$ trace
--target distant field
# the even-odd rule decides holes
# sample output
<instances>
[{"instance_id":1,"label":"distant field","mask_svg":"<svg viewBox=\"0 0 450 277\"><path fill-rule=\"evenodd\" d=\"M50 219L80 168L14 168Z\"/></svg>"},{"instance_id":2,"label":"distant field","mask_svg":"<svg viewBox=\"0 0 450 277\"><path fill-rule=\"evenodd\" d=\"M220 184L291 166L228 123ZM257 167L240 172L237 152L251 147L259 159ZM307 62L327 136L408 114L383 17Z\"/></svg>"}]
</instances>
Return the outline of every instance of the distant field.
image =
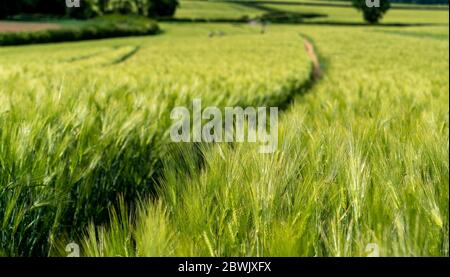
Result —
<instances>
[{"instance_id":1,"label":"distant field","mask_svg":"<svg viewBox=\"0 0 450 277\"><path fill-rule=\"evenodd\" d=\"M363 25L362 16L352 8L266 4L251 6L232 3L182 0L176 18L230 19L229 23L201 23L163 22L161 35L0 48L0 256L64 256L66 243L76 241L85 256L367 256L366 244L377 243L381 256L449 256L449 98L448 11L390 10L379 26ZM191 107L193 98L201 98L202 106L273 106L280 107L278 150L272 155L259 154L255 143L172 143L169 136L170 114L175 106ZM234 21L243 15L258 16L274 10L299 14L321 14L325 16L304 19L304 24L269 24L264 30L258 25ZM314 79L312 62L305 49L306 40L313 44L320 61L323 75L319 81Z\"/></svg>"}]
</instances>

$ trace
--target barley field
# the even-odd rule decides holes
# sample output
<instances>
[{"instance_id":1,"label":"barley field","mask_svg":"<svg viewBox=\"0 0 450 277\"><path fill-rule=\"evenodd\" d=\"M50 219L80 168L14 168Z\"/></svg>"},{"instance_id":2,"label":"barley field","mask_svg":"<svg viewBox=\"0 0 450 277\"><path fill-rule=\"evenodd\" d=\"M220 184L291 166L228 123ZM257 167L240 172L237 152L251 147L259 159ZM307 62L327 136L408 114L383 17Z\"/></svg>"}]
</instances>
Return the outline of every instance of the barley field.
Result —
<instances>
[{"instance_id":1,"label":"barley field","mask_svg":"<svg viewBox=\"0 0 450 277\"><path fill-rule=\"evenodd\" d=\"M0 48L0 256L65 256L65 244L75 241L85 256L367 256L367 244L376 243L382 256L449 256L449 66L448 11L391 10L379 26L354 25L363 22L360 15L351 8L315 7L313 12L330 15L307 20L302 24L270 24L262 31L260 26L232 21L244 15L259 16L263 10L234 3L195 1L182 1L176 16L180 18L229 18L230 22L214 23L160 22L163 33L156 36ZM200 98L205 106L280 106L278 150L273 154L259 154L255 143L172 143L169 136L170 112L176 106L190 106L194 98ZM305 43L312 43L320 62L321 77L313 76L314 65L305 48ZM309 7L269 4L269 8L291 12L306 12Z\"/></svg>"}]
</instances>

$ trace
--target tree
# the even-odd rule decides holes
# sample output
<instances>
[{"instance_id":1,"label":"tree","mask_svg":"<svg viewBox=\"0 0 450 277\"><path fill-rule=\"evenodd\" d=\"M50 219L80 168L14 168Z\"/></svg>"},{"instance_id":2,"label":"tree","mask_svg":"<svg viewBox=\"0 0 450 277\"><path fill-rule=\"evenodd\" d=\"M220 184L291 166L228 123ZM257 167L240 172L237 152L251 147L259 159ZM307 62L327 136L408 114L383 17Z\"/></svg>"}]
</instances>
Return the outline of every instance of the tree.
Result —
<instances>
[{"instance_id":1,"label":"tree","mask_svg":"<svg viewBox=\"0 0 450 277\"><path fill-rule=\"evenodd\" d=\"M358 10L363 12L363 16L365 20L366 21L371 24L375 24L379 22L379 21L390 8L390 4L389 0L352 0L353 6Z\"/></svg>"}]
</instances>

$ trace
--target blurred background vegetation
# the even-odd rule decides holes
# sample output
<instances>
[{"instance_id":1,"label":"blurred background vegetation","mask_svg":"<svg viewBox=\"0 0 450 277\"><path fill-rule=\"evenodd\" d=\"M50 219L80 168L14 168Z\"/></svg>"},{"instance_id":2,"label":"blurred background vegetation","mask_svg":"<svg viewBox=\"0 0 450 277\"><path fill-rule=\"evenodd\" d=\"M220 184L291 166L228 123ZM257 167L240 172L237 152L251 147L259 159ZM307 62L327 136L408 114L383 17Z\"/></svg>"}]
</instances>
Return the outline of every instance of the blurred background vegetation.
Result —
<instances>
[{"instance_id":1,"label":"blurred background vegetation","mask_svg":"<svg viewBox=\"0 0 450 277\"><path fill-rule=\"evenodd\" d=\"M164 16L172 16L175 12L179 0L90 0L80 1L82 5L78 8L68 8L66 4L66 0L16 0L14 1L0 1L0 19L19 14L38 14L64 16L81 19L91 18L100 15L114 13L143 15L151 17Z\"/></svg>"}]
</instances>

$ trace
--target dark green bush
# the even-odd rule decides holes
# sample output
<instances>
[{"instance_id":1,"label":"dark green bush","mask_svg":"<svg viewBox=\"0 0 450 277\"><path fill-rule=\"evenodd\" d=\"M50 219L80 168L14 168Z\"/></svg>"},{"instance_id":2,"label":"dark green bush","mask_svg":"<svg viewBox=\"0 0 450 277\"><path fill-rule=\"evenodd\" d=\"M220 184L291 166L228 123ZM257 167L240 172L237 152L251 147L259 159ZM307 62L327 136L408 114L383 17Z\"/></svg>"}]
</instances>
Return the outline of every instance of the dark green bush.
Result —
<instances>
[{"instance_id":1,"label":"dark green bush","mask_svg":"<svg viewBox=\"0 0 450 277\"><path fill-rule=\"evenodd\" d=\"M371 24L374 24L379 22L379 21L390 8L390 4L389 0L379 0L381 6L377 7L369 7L366 2L366 0L352 0L353 6L359 10L363 12L363 16L365 21Z\"/></svg>"},{"instance_id":2,"label":"dark green bush","mask_svg":"<svg viewBox=\"0 0 450 277\"><path fill-rule=\"evenodd\" d=\"M174 15L176 9L178 5L178 0L80 0L80 7L67 8L66 4L66 0L0 0L0 19L20 14L36 14L64 16L68 16L72 18L86 19L105 14L113 13L128 14L133 14L154 17L165 17Z\"/></svg>"},{"instance_id":3,"label":"dark green bush","mask_svg":"<svg viewBox=\"0 0 450 277\"><path fill-rule=\"evenodd\" d=\"M157 23L146 18L138 17L130 17L106 16L91 20L77 27L29 32L15 32L0 33L0 46L17 45L43 43L85 40L129 36L135 36L156 34L159 30ZM114 17L114 21L110 19Z\"/></svg>"}]
</instances>

